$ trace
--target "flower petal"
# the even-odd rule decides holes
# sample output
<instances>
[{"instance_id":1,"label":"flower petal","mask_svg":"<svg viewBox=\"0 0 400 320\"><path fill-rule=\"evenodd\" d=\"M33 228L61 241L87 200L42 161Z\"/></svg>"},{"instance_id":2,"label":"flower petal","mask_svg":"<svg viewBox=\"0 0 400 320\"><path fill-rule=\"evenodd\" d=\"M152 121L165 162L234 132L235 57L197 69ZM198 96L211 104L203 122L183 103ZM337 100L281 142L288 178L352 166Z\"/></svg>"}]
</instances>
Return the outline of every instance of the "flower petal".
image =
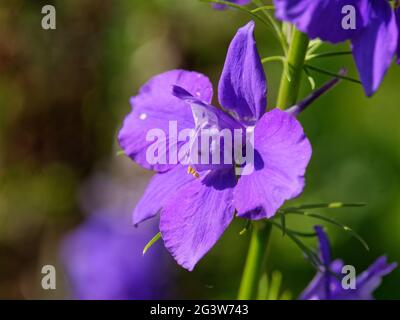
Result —
<instances>
[{"instance_id":1,"label":"flower petal","mask_svg":"<svg viewBox=\"0 0 400 320\"><path fill-rule=\"evenodd\" d=\"M233 166L234 129L241 129L244 135L245 129L241 124L229 115L221 110L205 103L194 97L184 89L178 86L174 86L173 90L173 94L189 104L193 114L195 125L195 132L191 140L191 146L188 151L189 164L198 171L228 169Z\"/></svg>"},{"instance_id":2,"label":"flower petal","mask_svg":"<svg viewBox=\"0 0 400 320\"><path fill-rule=\"evenodd\" d=\"M273 216L285 200L291 199L297 196L302 192L304 185L304 174L311 157L312 151L310 143L304 134L301 124L291 115L278 109L274 109L263 116L255 126L254 135L254 142L256 153L255 161L254 172L249 175L245 175L241 176L235 189L234 196L234 202L239 216L254 219L269 218Z\"/></svg>"},{"instance_id":3,"label":"flower petal","mask_svg":"<svg viewBox=\"0 0 400 320\"><path fill-rule=\"evenodd\" d=\"M397 54L397 63L400 64L400 32L398 32L398 37ZM400 30L400 7L398 7L395 11L397 23L398 30Z\"/></svg>"},{"instance_id":4,"label":"flower petal","mask_svg":"<svg viewBox=\"0 0 400 320\"><path fill-rule=\"evenodd\" d=\"M131 99L133 109L130 114L126 117L118 136L119 142L126 154L143 167L161 172L167 171L176 165L168 161L169 148L179 147L168 143L170 121L176 121L178 130L194 128L194 124L191 110L184 102L172 95L172 85L178 85L182 87L200 100L210 103L212 98L212 86L208 78L198 73L181 70L173 70L154 77L141 88L139 94ZM163 156L168 159L165 164L155 163L151 163L146 157L146 149L155 142L158 146L162 144L166 146ZM165 138L155 141L147 141L146 136L151 129L158 129L165 133Z\"/></svg>"},{"instance_id":5,"label":"flower petal","mask_svg":"<svg viewBox=\"0 0 400 320\"><path fill-rule=\"evenodd\" d=\"M362 29L367 23L367 19L369 0L274 0L277 18L281 20L290 22L296 25L299 30L305 33L312 39L317 38L334 43L341 42L350 39ZM349 4L355 8L355 13L356 29L344 29L341 23L348 13L342 13L343 8Z\"/></svg>"},{"instance_id":6,"label":"flower petal","mask_svg":"<svg viewBox=\"0 0 400 320\"><path fill-rule=\"evenodd\" d=\"M328 238L325 232L321 226L315 226L315 230L318 236L319 248L320 253L324 266L329 266L330 264L331 259L330 250L330 246Z\"/></svg>"},{"instance_id":7,"label":"flower petal","mask_svg":"<svg viewBox=\"0 0 400 320\"><path fill-rule=\"evenodd\" d=\"M382 277L390 273L397 267L397 263L388 264L386 256L382 256L376 260L367 270L357 277L357 295L359 300L366 300L373 299L372 294L375 289L379 286L382 280Z\"/></svg>"},{"instance_id":8,"label":"flower petal","mask_svg":"<svg viewBox=\"0 0 400 320\"><path fill-rule=\"evenodd\" d=\"M332 277L330 268L331 260L330 249L330 245L329 240L322 226L315 226L315 230L318 238L320 254L324 270L323 273L324 274L323 279L323 285L325 293L327 299L330 299L331 295L331 277Z\"/></svg>"},{"instance_id":9,"label":"flower petal","mask_svg":"<svg viewBox=\"0 0 400 320\"><path fill-rule=\"evenodd\" d=\"M324 300L335 299L334 294L343 289L339 280L341 275L342 268L344 264L343 261L338 259L332 262L330 266L330 271L333 273L338 275L338 277L331 276L333 277L328 278L330 292L328 296L326 290L326 284L327 280L325 272L318 272L314 278L300 296L299 300Z\"/></svg>"},{"instance_id":10,"label":"flower petal","mask_svg":"<svg viewBox=\"0 0 400 320\"><path fill-rule=\"evenodd\" d=\"M203 179L198 179L188 184L182 188L166 201L161 212L160 225L160 230L166 247L180 265L190 271L194 268L197 262L208 252L221 236L234 217L235 209L232 202L233 195L233 191L236 181L233 169L226 171L212 171Z\"/></svg>"},{"instance_id":11,"label":"flower petal","mask_svg":"<svg viewBox=\"0 0 400 320\"><path fill-rule=\"evenodd\" d=\"M252 21L238 31L229 47L224 67L219 84L219 101L221 106L233 114L238 119L247 124L254 124L262 115L266 108L267 102L266 98L267 88L267 83L265 75L254 37L254 22Z\"/></svg>"},{"instance_id":12,"label":"flower petal","mask_svg":"<svg viewBox=\"0 0 400 320\"><path fill-rule=\"evenodd\" d=\"M168 172L156 174L151 180L146 190L136 206L133 213L133 223L136 224L153 217L160 211L165 201L186 184L196 179L191 175L187 173L187 167L181 166L177 166Z\"/></svg>"},{"instance_id":13,"label":"flower petal","mask_svg":"<svg viewBox=\"0 0 400 320\"><path fill-rule=\"evenodd\" d=\"M371 2L370 18L368 24L357 36L352 39L353 53L364 89L367 95L370 96L377 90L387 70L391 63L397 48L398 40L398 33L395 15L388 2L379 0Z\"/></svg>"}]
</instances>

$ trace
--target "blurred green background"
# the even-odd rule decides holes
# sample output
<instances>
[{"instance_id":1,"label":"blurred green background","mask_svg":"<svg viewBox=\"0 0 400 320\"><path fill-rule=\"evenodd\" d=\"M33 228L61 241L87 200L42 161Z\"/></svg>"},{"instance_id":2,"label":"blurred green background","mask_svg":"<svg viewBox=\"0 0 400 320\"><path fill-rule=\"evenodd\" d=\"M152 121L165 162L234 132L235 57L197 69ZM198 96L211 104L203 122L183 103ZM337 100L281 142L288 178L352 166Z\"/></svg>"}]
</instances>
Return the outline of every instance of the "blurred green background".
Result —
<instances>
[{"instance_id":1,"label":"blurred green background","mask_svg":"<svg viewBox=\"0 0 400 320\"><path fill-rule=\"evenodd\" d=\"M100 168L123 166L136 186L131 201L136 201L151 175L123 157L117 157L116 133L123 118L130 111L129 98L152 76L170 69L179 68L199 71L209 76L216 88L228 45L236 30L251 18L244 13L232 10L221 12L210 9L210 5L194 0L70 0L54 1L2 0L0 4L0 298L32 299L37 298L63 298L67 294L61 283L56 291L45 291L40 288L41 266L45 264L58 265L58 244L60 239L83 219L77 196L83 183ZM342 258L361 272L380 255L387 254L390 261L400 261L400 89L400 68L394 64L374 98L366 98L360 85L343 81L336 89L320 99L300 117L314 150L304 194L292 203L328 202L333 201L366 202L368 207L321 212L350 225L367 240L371 248L370 253L346 233L328 225L328 230L333 242L333 256ZM247 249L249 234L238 236L245 222L237 219L209 254L199 264L192 274L172 264L177 274L175 297L188 299L207 298L212 299L235 298ZM283 288L290 289L296 298L314 276L314 270L294 244L275 229L269 251L267 271L279 270L283 275ZM262 57L279 54L277 42L272 33L261 24L257 24L256 36ZM400 271L395 270L375 293L376 298L400 298ZM278 62L265 65L269 86L269 106L274 107L282 67ZM321 59L313 64L335 71L344 66L348 67L350 75L357 76L351 56ZM46 4L55 4L57 11L57 30L46 31L41 28L41 7ZM288 226L308 231L317 221L306 218L288 219ZM308 81L303 81L302 96L311 91ZM58 269L58 283L64 282L63 269ZM328 77L315 75L317 84L322 84ZM322 50L333 50L326 45Z\"/></svg>"}]
</instances>

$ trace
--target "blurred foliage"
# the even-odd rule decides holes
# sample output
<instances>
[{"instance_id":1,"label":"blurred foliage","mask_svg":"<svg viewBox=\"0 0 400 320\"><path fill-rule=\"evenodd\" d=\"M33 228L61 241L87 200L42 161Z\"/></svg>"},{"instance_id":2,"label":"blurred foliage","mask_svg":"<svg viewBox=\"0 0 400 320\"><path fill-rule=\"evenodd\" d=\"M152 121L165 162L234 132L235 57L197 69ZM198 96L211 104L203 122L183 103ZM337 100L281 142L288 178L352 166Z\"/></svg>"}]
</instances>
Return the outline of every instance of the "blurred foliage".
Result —
<instances>
[{"instance_id":1,"label":"blurred foliage","mask_svg":"<svg viewBox=\"0 0 400 320\"><path fill-rule=\"evenodd\" d=\"M149 77L167 70L177 68L196 70L208 75L216 88L228 45L237 28L250 19L245 13L233 10L219 12L196 0L68 0L50 1L2 0L0 4L0 298L58 298L66 296L61 287L54 293L40 290L40 269L43 264L57 264L57 244L62 235L83 219L76 197L81 185L101 164L116 161L116 132L125 114L130 110L129 99ZM325 212L350 225L366 239L372 249L368 253L349 235L328 226L333 243L333 255L353 264L359 273L381 254L387 254L390 261L400 261L399 245L400 241L400 113L398 84L400 80L400 67L393 65L378 93L371 99L366 98L361 87L353 83L343 82L332 92L318 101L299 118L313 145L314 154L307 175L307 186L303 195L294 204L327 201L368 202L368 207ZM176 298L235 298L250 235L238 235L245 221L237 220L210 253L203 259L192 273L179 269ZM275 230L269 254L268 271L278 270L283 274L282 287L290 289L295 298L314 276L314 270L291 241ZM262 57L279 54L279 47L270 29L258 23L256 35ZM386 279L375 295L380 298L400 298L400 271L396 271ZM273 108L282 69L280 63L267 63L266 68L269 85L269 106ZM356 73L351 56L336 58L324 58L312 63L335 72L343 66L348 67L353 77ZM50 31L41 30L41 7L50 3L57 7L57 29ZM139 184L133 200L138 197L150 175L131 163L129 169ZM315 221L301 217L292 217L286 223L291 228L310 230ZM310 91L309 82L303 81L303 97ZM316 75L317 86L328 78ZM321 50L333 50L332 46L324 45ZM341 45L336 50L346 49L348 45ZM63 274L57 277L62 282Z\"/></svg>"}]
</instances>

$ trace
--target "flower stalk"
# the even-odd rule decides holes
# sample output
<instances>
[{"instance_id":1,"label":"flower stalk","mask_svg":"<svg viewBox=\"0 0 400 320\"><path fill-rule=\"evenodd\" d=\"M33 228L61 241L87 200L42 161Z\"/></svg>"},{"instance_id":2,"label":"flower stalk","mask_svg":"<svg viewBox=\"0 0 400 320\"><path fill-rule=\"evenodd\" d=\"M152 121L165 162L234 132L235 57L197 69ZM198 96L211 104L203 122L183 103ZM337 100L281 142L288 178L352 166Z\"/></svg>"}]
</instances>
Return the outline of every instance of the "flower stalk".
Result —
<instances>
[{"instance_id":1,"label":"flower stalk","mask_svg":"<svg viewBox=\"0 0 400 320\"><path fill-rule=\"evenodd\" d=\"M257 295L257 291L260 279L264 268L265 262L267 244L268 244L272 226L272 224L259 221L255 221L252 225L252 233L247 257L240 287L238 297L239 300L244 300L255 299Z\"/></svg>"},{"instance_id":2,"label":"flower stalk","mask_svg":"<svg viewBox=\"0 0 400 320\"><path fill-rule=\"evenodd\" d=\"M300 87L302 74L309 43L308 36L294 28L293 29L292 38L289 49L283 74L282 74L279 92L277 102L277 108L284 109L293 105L296 103Z\"/></svg>"},{"instance_id":3,"label":"flower stalk","mask_svg":"<svg viewBox=\"0 0 400 320\"><path fill-rule=\"evenodd\" d=\"M238 296L238 300L247 300L256 298L260 278L263 271L264 271L267 249L271 232L272 224L265 221L257 221L253 223L253 229L248 252L240 286ZM293 27L292 39L289 48L288 54L286 60L286 65L283 72L278 96L277 107L284 109L295 104L297 101L302 75L304 65L307 53L309 42L308 37Z\"/></svg>"}]
</instances>

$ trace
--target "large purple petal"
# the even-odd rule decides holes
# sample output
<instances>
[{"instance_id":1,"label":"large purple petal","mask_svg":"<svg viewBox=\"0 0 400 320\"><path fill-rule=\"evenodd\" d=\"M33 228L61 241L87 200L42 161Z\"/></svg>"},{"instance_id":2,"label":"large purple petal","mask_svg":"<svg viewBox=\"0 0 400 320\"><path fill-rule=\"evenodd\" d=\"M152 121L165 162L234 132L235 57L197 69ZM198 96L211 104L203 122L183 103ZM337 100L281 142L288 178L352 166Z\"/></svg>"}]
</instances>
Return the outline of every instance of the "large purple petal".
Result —
<instances>
[{"instance_id":1,"label":"large purple petal","mask_svg":"<svg viewBox=\"0 0 400 320\"><path fill-rule=\"evenodd\" d=\"M208 78L199 73L180 70L173 70L154 77L141 88L139 94L131 99L132 111L125 119L118 136L119 142L123 150L136 162L145 168L155 170L161 172L169 170L175 165L169 161L169 148L179 148L179 145L169 145L168 141L169 125L170 121L176 121L178 130L194 128L193 116L191 110L186 103L172 95L172 85L178 85L182 87L200 100L210 103L212 98L212 86ZM165 138L155 143L166 145L165 151L166 164L155 164L146 159L146 149L155 142L146 140L146 136L150 129L157 129L162 130L165 134Z\"/></svg>"},{"instance_id":2,"label":"large purple petal","mask_svg":"<svg viewBox=\"0 0 400 320\"><path fill-rule=\"evenodd\" d=\"M236 181L233 170L227 171L212 171L203 179L198 179L188 184L182 188L166 201L161 212L160 225L160 230L166 247L179 264L190 271L194 268L196 264L213 246L221 236L234 217L235 209L232 202L233 195L233 191Z\"/></svg>"},{"instance_id":3,"label":"large purple petal","mask_svg":"<svg viewBox=\"0 0 400 320\"><path fill-rule=\"evenodd\" d=\"M151 180L144 194L134 209L133 218L133 223L136 224L153 217L160 211L165 201L181 188L181 187L195 179L193 176L187 173L187 167L181 166L180 165L167 172L156 174Z\"/></svg>"},{"instance_id":4,"label":"large purple petal","mask_svg":"<svg viewBox=\"0 0 400 320\"><path fill-rule=\"evenodd\" d=\"M253 124L261 117L265 110L267 103L266 99L267 87L266 77L263 68L254 37L254 22L252 21L245 26L238 30L229 47L224 67L219 84L219 101L221 106L233 114L238 119L248 124Z\"/></svg>"},{"instance_id":5,"label":"large purple petal","mask_svg":"<svg viewBox=\"0 0 400 320\"><path fill-rule=\"evenodd\" d=\"M255 159L254 172L249 175L244 175L240 177L239 181L234 193L234 202L239 216L254 219L269 218L273 216L285 200L291 199L297 196L302 192L304 185L304 174L311 157L312 151L310 143L304 134L301 124L291 115L278 109L274 109L263 116L256 125L254 131Z\"/></svg>"},{"instance_id":6,"label":"large purple petal","mask_svg":"<svg viewBox=\"0 0 400 320\"><path fill-rule=\"evenodd\" d=\"M368 25L355 37L352 39L353 53L363 86L367 95L370 96L377 90L387 70L391 63L396 51L398 42L398 33L395 15L388 2L383 0L371 1L370 17Z\"/></svg>"},{"instance_id":7,"label":"large purple petal","mask_svg":"<svg viewBox=\"0 0 400 320\"><path fill-rule=\"evenodd\" d=\"M368 12L369 0L274 0L277 18L281 20L290 22L296 25L297 28L308 35L312 39L317 38L334 43L341 42L350 39L362 29L368 22L367 18ZM346 13L342 14L342 9L347 5L352 5L356 10L356 29L346 29L342 27L342 19L346 17Z\"/></svg>"}]
</instances>

